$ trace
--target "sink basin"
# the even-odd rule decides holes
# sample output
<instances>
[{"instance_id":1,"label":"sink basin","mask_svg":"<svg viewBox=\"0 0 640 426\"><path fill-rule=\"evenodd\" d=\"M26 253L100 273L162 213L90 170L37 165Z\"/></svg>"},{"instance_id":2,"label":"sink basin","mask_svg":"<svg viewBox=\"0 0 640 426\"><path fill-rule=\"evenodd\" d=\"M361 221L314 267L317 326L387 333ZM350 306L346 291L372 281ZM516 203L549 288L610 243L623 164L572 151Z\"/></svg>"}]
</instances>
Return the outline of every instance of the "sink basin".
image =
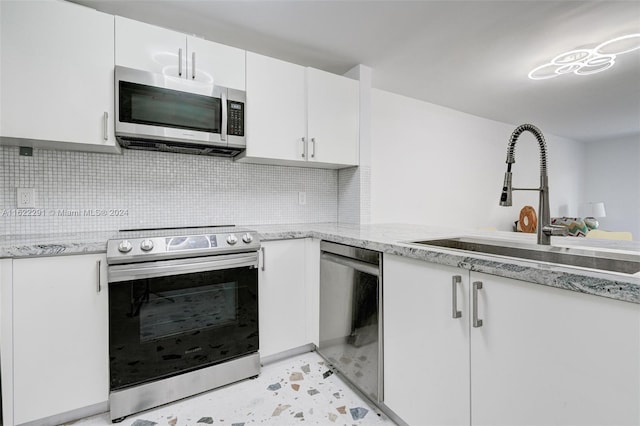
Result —
<instances>
[{"instance_id":1,"label":"sink basin","mask_svg":"<svg viewBox=\"0 0 640 426\"><path fill-rule=\"evenodd\" d=\"M630 274L640 273L640 255L610 252L575 248L528 244L506 241L465 237L455 238L418 241L410 242L414 244L445 248L482 254L497 255L520 259L548 262L550 263Z\"/></svg>"}]
</instances>

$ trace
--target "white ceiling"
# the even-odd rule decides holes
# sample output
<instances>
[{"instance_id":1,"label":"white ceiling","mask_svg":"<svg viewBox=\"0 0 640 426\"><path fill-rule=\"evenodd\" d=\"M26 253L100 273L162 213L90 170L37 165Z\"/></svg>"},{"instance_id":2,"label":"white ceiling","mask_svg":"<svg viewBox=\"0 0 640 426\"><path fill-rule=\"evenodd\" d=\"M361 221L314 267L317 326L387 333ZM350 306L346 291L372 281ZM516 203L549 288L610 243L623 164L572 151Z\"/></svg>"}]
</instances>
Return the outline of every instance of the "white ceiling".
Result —
<instances>
[{"instance_id":1,"label":"white ceiling","mask_svg":"<svg viewBox=\"0 0 640 426\"><path fill-rule=\"evenodd\" d=\"M640 33L640 1L575 1L565 0L543 1L397 1L332 1L300 0L296 1L138 0L72 0L106 12L132 18L289 61L342 74L359 63L373 68L374 87L405 95L479 116L516 125L527 122L537 125L542 131L582 141L604 141L608 139L640 134L640 50L618 56L615 67L604 72L588 76L564 75L548 80L530 80L527 76L530 70L563 52L581 47L593 47L612 38L632 33Z\"/></svg>"}]
</instances>

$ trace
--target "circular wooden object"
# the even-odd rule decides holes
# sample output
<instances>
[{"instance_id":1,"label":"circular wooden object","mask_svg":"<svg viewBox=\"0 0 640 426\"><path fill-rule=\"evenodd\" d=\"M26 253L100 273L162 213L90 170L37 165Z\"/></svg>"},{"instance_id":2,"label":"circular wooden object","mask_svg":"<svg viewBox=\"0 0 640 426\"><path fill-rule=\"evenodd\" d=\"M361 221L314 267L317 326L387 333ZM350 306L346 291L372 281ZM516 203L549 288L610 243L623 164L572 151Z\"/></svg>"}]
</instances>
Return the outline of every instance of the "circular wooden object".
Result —
<instances>
[{"instance_id":1,"label":"circular wooden object","mask_svg":"<svg viewBox=\"0 0 640 426\"><path fill-rule=\"evenodd\" d=\"M519 224L522 231L526 233L535 233L537 229L537 217L535 209L531 206L525 206L520 210L519 220Z\"/></svg>"}]
</instances>

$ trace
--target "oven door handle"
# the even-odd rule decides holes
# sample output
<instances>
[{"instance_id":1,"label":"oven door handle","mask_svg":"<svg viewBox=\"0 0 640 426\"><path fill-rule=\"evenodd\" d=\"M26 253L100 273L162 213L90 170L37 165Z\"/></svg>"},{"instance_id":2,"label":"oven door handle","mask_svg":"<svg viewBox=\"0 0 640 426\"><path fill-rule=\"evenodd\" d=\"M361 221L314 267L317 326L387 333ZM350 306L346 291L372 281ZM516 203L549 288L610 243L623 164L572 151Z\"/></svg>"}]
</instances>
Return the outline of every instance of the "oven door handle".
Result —
<instances>
[{"instance_id":1,"label":"oven door handle","mask_svg":"<svg viewBox=\"0 0 640 426\"><path fill-rule=\"evenodd\" d=\"M258 256L257 252L216 256L215 257L182 259L144 263L110 266L108 270L108 279L109 283L137 280L149 278L184 274L244 267L250 267L257 268L258 264Z\"/></svg>"}]
</instances>

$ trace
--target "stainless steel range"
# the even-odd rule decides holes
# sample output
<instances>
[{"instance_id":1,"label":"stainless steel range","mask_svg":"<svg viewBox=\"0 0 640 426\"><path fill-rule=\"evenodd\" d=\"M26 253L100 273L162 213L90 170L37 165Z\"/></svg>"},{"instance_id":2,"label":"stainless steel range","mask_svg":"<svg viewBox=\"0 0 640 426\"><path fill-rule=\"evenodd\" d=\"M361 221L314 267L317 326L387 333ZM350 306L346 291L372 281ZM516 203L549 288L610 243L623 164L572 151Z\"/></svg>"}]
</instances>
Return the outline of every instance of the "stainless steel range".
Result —
<instances>
[{"instance_id":1,"label":"stainless steel range","mask_svg":"<svg viewBox=\"0 0 640 426\"><path fill-rule=\"evenodd\" d=\"M202 228L198 229L150 230L122 232L119 238L108 241L107 252L109 291L110 412L112 421L118 421L128 415L259 374L258 295L258 253L260 243L256 232L234 228Z\"/></svg>"}]
</instances>

